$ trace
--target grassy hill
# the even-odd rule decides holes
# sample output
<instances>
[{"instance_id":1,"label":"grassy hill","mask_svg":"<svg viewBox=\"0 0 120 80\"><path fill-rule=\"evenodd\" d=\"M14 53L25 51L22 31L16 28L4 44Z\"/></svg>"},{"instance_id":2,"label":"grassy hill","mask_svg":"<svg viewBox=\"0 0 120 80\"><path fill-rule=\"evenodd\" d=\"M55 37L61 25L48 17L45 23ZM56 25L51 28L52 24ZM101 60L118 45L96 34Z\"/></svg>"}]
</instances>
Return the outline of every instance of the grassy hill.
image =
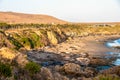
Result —
<instances>
[{"instance_id":1,"label":"grassy hill","mask_svg":"<svg viewBox=\"0 0 120 80\"><path fill-rule=\"evenodd\" d=\"M13 24L27 23L28 25L28 23L43 24L49 24L53 23L58 24L63 24L67 23L67 22L56 18L51 16L39 14L26 14L22 13L10 12L0 12L0 22L3 22Z\"/></svg>"}]
</instances>

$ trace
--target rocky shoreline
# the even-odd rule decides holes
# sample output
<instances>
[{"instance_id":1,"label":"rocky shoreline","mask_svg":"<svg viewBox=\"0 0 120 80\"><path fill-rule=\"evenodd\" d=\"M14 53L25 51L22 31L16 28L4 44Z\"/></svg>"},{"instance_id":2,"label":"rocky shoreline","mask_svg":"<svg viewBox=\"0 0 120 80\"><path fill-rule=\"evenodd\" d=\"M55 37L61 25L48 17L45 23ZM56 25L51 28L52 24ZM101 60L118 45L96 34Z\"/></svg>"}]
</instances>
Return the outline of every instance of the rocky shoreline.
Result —
<instances>
[{"instance_id":1,"label":"rocky shoreline","mask_svg":"<svg viewBox=\"0 0 120 80\"><path fill-rule=\"evenodd\" d=\"M69 76L67 77L72 78L70 80L89 80L87 79L82 79L84 78L89 78L97 76L97 75L102 73L102 74L106 73L111 74L111 72L110 72L113 67L114 70L114 66L110 63L117 58L113 57L109 57L109 59L105 56L108 56L109 55L105 52L116 51L111 49L105 46L105 42L108 41L112 40L117 39L120 37L120 35L113 35L109 36L105 35L103 36L96 36L80 37L74 38L62 43L55 45L57 46L52 47L48 46L43 49L37 50L32 50L27 53L28 57L28 59L37 63L41 65L42 65L42 67L48 70L52 76L51 79L52 80L53 74L54 72L58 74L60 75L58 76L64 75L64 77ZM117 68L115 73L114 71L114 74L119 75ZM70 79L63 79L65 80L69 80ZM119 70L119 65L118 68ZM81 79L79 79L80 77ZM90 80L92 80L91 78Z\"/></svg>"}]
</instances>

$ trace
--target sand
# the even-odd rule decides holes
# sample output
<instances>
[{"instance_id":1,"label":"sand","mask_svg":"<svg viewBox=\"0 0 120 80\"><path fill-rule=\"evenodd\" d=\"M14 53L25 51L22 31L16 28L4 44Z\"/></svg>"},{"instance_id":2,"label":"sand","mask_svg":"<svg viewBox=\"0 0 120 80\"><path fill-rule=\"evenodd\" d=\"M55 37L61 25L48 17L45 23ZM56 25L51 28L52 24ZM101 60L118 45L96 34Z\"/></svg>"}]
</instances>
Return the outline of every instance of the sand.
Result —
<instances>
[{"instance_id":1,"label":"sand","mask_svg":"<svg viewBox=\"0 0 120 80\"><path fill-rule=\"evenodd\" d=\"M47 47L46 46L45 51L50 52L58 53L59 54L63 52L68 53L78 53L85 52L90 54L88 55L95 56L103 56L108 55L105 53L110 52L117 52L120 50L116 50L106 47L105 45L106 41L108 41L120 38L120 35L98 35L94 36L80 37L76 37L72 39L62 43L55 45L57 46L51 47Z\"/></svg>"}]
</instances>

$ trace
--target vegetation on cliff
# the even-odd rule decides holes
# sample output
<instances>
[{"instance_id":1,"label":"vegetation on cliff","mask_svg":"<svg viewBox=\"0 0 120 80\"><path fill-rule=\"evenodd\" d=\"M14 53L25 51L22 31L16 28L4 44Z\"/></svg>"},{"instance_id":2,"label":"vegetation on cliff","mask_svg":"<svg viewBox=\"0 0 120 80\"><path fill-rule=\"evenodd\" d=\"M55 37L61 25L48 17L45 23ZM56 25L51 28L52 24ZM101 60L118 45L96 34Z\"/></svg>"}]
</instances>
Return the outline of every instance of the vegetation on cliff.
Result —
<instances>
[{"instance_id":1,"label":"vegetation on cliff","mask_svg":"<svg viewBox=\"0 0 120 80\"><path fill-rule=\"evenodd\" d=\"M97 35L106 35L115 34L119 34L120 29L119 24L114 24L114 25L112 24L108 26L109 25L103 26L97 26L94 24L67 24L59 25L61 24L56 25L48 24L12 24L0 23L0 27L2 34L4 34L6 36L7 40L11 42L18 50L22 47L23 47L29 50L30 49L37 49L44 46L49 45L54 45L61 42L65 41L68 37L76 36L80 36ZM6 40L2 40L3 43Z\"/></svg>"},{"instance_id":2,"label":"vegetation on cliff","mask_svg":"<svg viewBox=\"0 0 120 80\"><path fill-rule=\"evenodd\" d=\"M3 77L5 79L6 77L10 77L10 79L8 80L24 80L22 79L31 80L43 80L47 79L52 80L77 80L78 76L82 76L87 77L85 80L90 77L95 77L92 79L99 80L119 80L118 74L119 72L113 74L118 75L116 76L108 76L103 74L102 76L97 75L93 70L89 68L86 70L82 70L81 66L80 66L77 64L66 64L57 72L51 71L51 69L42 67L39 65L33 62L30 62L27 58L26 54L21 53L18 51L25 51L33 49L38 49L47 46L52 46L67 40L67 39L78 36L82 37L92 35L92 36L97 35L107 35L120 34L120 26L119 24L113 25L107 26L109 25L103 26L95 26L95 24L67 24L59 25L61 24L56 25L48 24L12 24L0 23L0 61L1 59L0 68L0 73ZM69 79L69 75L75 75L75 78L77 79ZM7 63L11 64L9 65L5 64ZM51 57L49 54L48 57ZM5 72L7 71L8 73Z\"/></svg>"}]
</instances>

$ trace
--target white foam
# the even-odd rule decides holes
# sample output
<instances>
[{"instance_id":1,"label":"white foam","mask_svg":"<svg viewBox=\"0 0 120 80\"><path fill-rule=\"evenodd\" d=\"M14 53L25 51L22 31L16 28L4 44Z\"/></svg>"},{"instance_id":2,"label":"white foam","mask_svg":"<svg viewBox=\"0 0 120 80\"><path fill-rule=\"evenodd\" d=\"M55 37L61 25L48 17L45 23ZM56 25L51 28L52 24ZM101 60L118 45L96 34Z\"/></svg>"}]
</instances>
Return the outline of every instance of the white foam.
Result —
<instances>
[{"instance_id":1,"label":"white foam","mask_svg":"<svg viewBox=\"0 0 120 80\"><path fill-rule=\"evenodd\" d=\"M106 43L107 47L119 47L120 45L120 39L118 39L112 42L108 42Z\"/></svg>"},{"instance_id":2,"label":"white foam","mask_svg":"<svg viewBox=\"0 0 120 80\"><path fill-rule=\"evenodd\" d=\"M120 65L120 59L117 59L113 64L117 66Z\"/></svg>"}]
</instances>

